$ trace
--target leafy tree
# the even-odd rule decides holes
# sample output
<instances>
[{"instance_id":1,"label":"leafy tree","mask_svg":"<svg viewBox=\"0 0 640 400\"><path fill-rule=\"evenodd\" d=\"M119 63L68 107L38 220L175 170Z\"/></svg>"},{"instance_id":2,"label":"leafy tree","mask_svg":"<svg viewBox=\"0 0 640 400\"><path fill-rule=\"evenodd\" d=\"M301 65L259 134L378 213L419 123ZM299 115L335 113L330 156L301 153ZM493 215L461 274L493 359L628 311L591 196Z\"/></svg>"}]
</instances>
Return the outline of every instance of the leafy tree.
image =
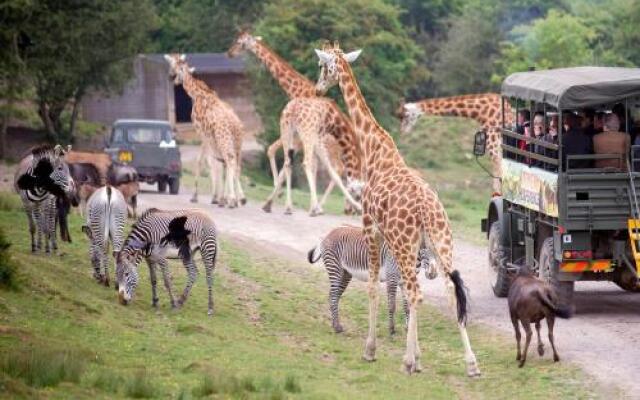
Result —
<instances>
[{"instance_id":1,"label":"leafy tree","mask_svg":"<svg viewBox=\"0 0 640 400\"><path fill-rule=\"evenodd\" d=\"M160 17L160 27L153 35L153 50L159 52L177 51L182 52L221 52L226 50L236 35L239 27L252 23L260 16L265 2L252 0L188 0L184 1L172 0L154 0Z\"/></svg>"},{"instance_id":2,"label":"leafy tree","mask_svg":"<svg viewBox=\"0 0 640 400\"><path fill-rule=\"evenodd\" d=\"M493 72L493 65L499 53L499 42L503 35L498 22L499 18L498 7L484 6L473 6L467 5L459 16L455 16L450 19L450 26L447 37L440 47L434 69L433 78L439 93L446 95L486 91L492 89L490 78Z\"/></svg>"},{"instance_id":3,"label":"leafy tree","mask_svg":"<svg viewBox=\"0 0 640 400\"><path fill-rule=\"evenodd\" d=\"M513 72L526 70L530 66L539 69L544 69L575 66L588 64L592 64L594 60L594 53L591 42L597 37L594 29L588 26L578 17L552 9L545 18L537 19L532 24L515 28L514 33L516 40L511 44L506 44L502 50L502 59L498 65L504 77Z\"/></svg>"},{"instance_id":4,"label":"leafy tree","mask_svg":"<svg viewBox=\"0 0 640 400\"><path fill-rule=\"evenodd\" d=\"M107 91L120 89L131 75L132 58L144 49L150 29L153 25L155 16L151 3L146 0L95 0L91 1L81 0L62 2L54 0L34 0L33 12L21 26L34 43L26 53L27 69L35 87L38 111L50 138L56 141L72 141L78 112L78 104L89 88ZM70 102L72 107L69 127L64 129L62 115Z\"/></svg>"},{"instance_id":5,"label":"leafy tree","mask_svg":"<svg viewBox=\"0 0 640 400\"><path fill-rule=\"evenodd\" d=\"M419 65L420 49L408 36L400 21L400 9L381 0L275 0L265 7L264 15L258 22L255 31L264 38L265 42L298 70L315 82L318 74L318 60L312 49L320 48L325 40L339 40L344 51L359 48L365 49L353 67L363 93L376 116L384 123L390 122L390 117L404 91L424 76L424 67ZM277 135L279 114L287 101L275 82L262 68L255 68L257 105L268 132L263 141L270 141ZM330 94L341 101L342 97L335 88Z\"/></svg>"}]
</instances>

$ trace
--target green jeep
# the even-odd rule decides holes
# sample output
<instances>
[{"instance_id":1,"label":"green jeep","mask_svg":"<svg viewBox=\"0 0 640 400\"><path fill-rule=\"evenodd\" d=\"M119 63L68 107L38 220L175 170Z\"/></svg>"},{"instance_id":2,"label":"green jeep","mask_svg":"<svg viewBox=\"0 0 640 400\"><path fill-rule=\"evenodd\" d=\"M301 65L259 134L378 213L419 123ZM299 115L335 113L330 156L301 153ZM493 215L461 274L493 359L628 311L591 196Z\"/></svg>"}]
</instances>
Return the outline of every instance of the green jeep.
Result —
<instances>
[{"instance_id":1,"label":"green jeep","mask_svg":"<svg viewBox=\"0 0 640 400\"><path fill-rule=\"evenodd\" d=\"M180 180L182 166L179 149L174 139L172 126L168 121L154 120L120 119L114 122L109 140L106 144L105 152L110 154L113 162L133 166L138 172L139 180L151 184L158 183L158 192L165 192L168 186L171 194L179 194Z\"/></svg>"}]
</instances>

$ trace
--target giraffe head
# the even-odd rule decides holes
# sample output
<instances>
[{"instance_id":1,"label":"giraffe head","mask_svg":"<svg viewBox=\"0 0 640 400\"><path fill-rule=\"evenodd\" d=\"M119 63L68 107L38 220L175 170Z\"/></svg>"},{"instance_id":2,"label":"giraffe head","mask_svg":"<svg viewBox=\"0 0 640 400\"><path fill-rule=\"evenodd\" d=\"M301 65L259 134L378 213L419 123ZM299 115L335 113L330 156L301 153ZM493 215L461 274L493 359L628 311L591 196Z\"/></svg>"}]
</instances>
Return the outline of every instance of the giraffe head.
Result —
<instances>
[{"instance_id":1,"label":"giraffe head","mask_svg":"<svg viewBox=\"0 0 640 400\"><path fill-rule=\"evenodd\" d=\"M255 36L251 35L248 31L242 31L237 37L227 52L227 56L231 58L238 56L241 52L246 51L255 51L257 43L263 39L259 36Z\"/></svg>"},{"instance_id":2,"label":"giraffe head","mask_svg":"<svg viewBox=\"0 0 640 400\"><path fill-rule=\"evenodd\" d=\"M402 134L408 134L412 130L419 118L423 113L418 104L414 103L406 103L402 102L397 111L396 114L401 120L401 125L400 130Z\"/></svg>"},{"instance_id":3,"label":"giraffe head","mask_svg":"<svg viewBox=\"0 0 640 400\"><path fill-rule=\"evenodd\" d=\"M319 59L320 73L316 86L316 91L320 94L324 94L332 87L339 83L339 67L341 60L343 60L348 63L354 62L358 57L362 51L361 49L348 53L344 54L336 43L333 47L326 47L322 50L314 49Z\"/></svg>"},{"instance_id":4,"label":"giraffe head","mask_svg":"<svg viewBox=\"0 0 640 400\"><path fill-rule=\"evenodd\" d=\"M175 85L180 85L183 83L185 75L192 74L196 69L189 66L186 61L186 54L165 54L164 56L165 60L169 63L169 77L173 80Z\"/></svg>"}]
</instances>

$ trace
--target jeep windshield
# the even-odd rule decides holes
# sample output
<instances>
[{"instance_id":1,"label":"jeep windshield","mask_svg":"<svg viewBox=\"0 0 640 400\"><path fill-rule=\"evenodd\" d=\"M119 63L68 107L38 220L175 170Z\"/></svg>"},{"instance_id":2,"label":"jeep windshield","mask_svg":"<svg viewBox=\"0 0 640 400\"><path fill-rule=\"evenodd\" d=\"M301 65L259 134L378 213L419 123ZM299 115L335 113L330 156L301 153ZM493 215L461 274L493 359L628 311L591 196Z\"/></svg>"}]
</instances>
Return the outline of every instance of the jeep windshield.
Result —
<instances>
[{"instance_id":1,"label":"jeep windshield","mask_svg":"<svg viewBox=\"0 0 640 400\"><path fill-rule=\"evenodd\" d=\"M163 126L121 126L114 129L112 141L117 143L126 141L135 144L158 144L162 142L169 142L172 140L170 130Z\"/></svg>"}]
</instances>

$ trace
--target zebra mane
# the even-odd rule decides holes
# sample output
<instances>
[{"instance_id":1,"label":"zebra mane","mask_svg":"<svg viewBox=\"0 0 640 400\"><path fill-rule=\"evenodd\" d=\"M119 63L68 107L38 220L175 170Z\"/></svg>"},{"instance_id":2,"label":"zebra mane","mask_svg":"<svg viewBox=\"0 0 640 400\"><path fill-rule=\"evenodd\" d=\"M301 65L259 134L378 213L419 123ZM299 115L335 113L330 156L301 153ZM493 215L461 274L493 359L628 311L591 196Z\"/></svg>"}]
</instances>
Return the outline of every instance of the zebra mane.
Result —
<instances>
[{"instance_id":1,"label":"zebra mane","mask_svg":"<svg viewBox=\"0 0 640 400\"><path fill-rule=\"evenodd\" d=\"M144 219L150 215L151 214L160 211L158 208L153 207L146 210L142 213L138 219L138 221Z\"/></svg>"},{"instance_id":2,"label":"zebra mane","mask_svg":"<svg viewBox=\"0 0 640 400\"><path fill-rule=\"evenodd\" d=\"M31 148L28 152L33 155L34 159L47 158L52 158L54 155L54 148L52 145L48 144L43 144Z\"/></svg>"}]
</instances>

